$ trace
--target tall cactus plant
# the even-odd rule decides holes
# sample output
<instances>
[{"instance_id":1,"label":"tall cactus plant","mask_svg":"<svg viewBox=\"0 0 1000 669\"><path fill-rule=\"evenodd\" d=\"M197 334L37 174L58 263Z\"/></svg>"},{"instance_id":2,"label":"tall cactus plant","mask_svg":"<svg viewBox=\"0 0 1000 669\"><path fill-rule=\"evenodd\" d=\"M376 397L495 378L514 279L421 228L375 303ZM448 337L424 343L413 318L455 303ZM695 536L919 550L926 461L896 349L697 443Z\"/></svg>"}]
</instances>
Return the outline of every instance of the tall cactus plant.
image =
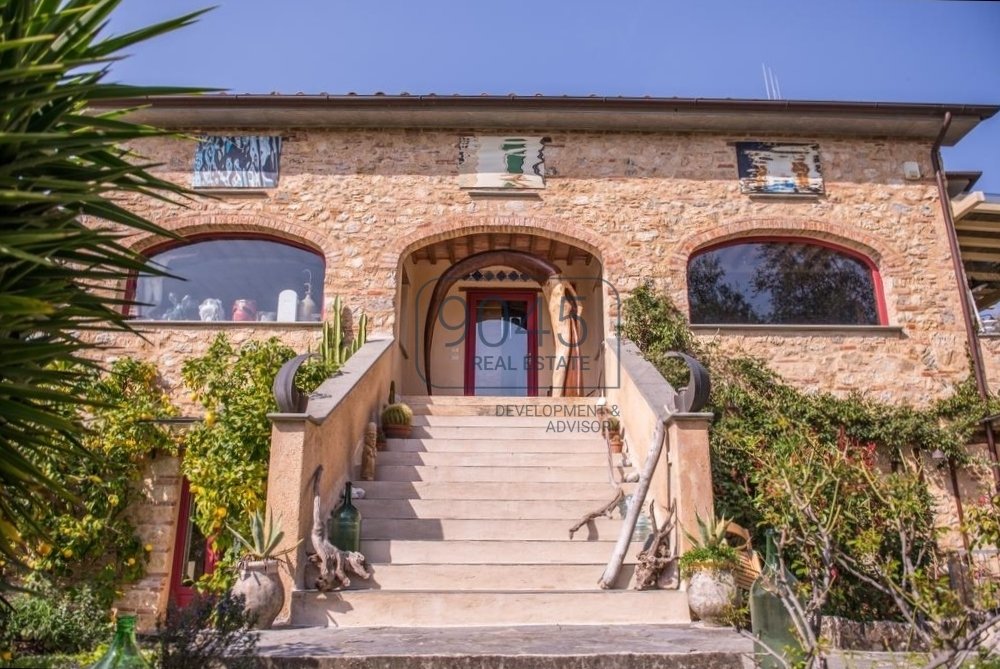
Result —
<instances>
[{"instance_id":1,"label":"tall cactus plant","mask_svg":"<svg viewBox=\"0 0 1000 669\"><path fill-rule=\"evenodd\" d=\"M357 331L350 344L344 343L344 329L342 319L342 314L344 303L341 297L337 296L333 300L330 306L331 317L323 324L323 336L320 351L322 359L328 364L339 367L343 364L366 343L367 339L369 319L365 313L360 316Z\"/></svg>"}]
</instances>

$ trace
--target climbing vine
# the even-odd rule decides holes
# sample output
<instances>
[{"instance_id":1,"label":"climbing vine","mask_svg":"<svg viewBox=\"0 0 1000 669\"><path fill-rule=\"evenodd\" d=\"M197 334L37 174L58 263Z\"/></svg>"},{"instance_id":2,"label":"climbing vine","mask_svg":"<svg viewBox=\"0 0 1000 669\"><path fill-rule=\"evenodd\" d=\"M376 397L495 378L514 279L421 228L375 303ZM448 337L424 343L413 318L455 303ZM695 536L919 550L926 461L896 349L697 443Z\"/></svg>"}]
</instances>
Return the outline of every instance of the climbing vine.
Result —
<instances>
[{"instance_id":1,"label":"climbing vine","mask_svg":"<svg viewBox=\"0 0 1000 669\"><path fill-rule=\"evenodd\" d=\"M150 547L141 542L126 511L130 504L138 499L136 485L149 458L158 453L176 454L178 438L152 419L176 414L177 410L163 391L153 364L122 357L105 374L91 369L80 389L81 404L60 407L62 413L80 418L89 430L79 438L91 458L66 458L60 451L49 452L36 464L53 483L69 492L71 497L49 494L49 505L38 511L33 528L28 528L21 540L27 548L26 567L35 572L35 576L63 590L85 585L100 604L109 607L123 585L142 577Z\"/></svg>"},{"instance_id":2,"label":"climbing vine","mask_svg":"<svg viewBox=\"0 0 1000 669\"><path fill-rule=\"evenodd\" d=\"M932 518L931 501L915 454L939 451L959 464L968 462L966 447L983 417L998 409L982 401L971 378L956 384L953 394L924 408L882 402L858 393L842 398L826 393L806 393L788 384L761 360L748 355L726 355L714 347L700 344L691 333L684 315L664 296L658 294L647 284L637 289L624 304L622 334L636 343L645 356L673 383L685 383L686 373L662 354L676 349L696 356L709 368L713 384L709 409L715 414L710 439L716 512L755 530L792 521L786 491L773 483L781 477L797 476L803 485L830 485L846 508L838 527L838 538L861 555L892 555L897 549L891 538L878 533L888 509L904 506L917 518ZM854 618L887 615L886 602L874 601L854 582L842 578L831 598L833 609L850 612ZM899 483L892 489L907 499L878 500L865 493L865 477L878 468L899 473ZM933 541L933 528L928 520L925 540ZM829 476L836 462L837 475Z\"/></svg>"}]
</instances>

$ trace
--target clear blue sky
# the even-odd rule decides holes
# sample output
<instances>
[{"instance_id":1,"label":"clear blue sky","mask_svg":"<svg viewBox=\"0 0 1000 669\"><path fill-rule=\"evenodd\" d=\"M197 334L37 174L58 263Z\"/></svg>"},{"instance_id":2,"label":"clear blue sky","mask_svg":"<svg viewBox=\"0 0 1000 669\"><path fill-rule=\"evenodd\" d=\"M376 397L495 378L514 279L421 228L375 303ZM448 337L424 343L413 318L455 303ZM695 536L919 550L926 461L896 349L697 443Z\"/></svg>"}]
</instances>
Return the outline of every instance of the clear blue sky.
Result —
<instances>
[{"instance_id":1,"label":"clear blue sky","mask_svg":"<svg viewBox=\"0 0 1000 669\"><path fill-rule=\"evenodd\" d=\"M761 64L766 63L778 78L783 99L977 103L1000 104L1000 2L960 0L615 0L536 0L518 3L495 3L476 0L219 0L221 4L197 25L149 43L114 68L114 78L122 82L213 86L241 93L441 93L650 95L655 96L765 98ZM1000 193L1000 113L943 155L948 170L983 170L978 189ZM200 0L124 0L110 29L119 32L208 5Z\"/></svg>"}]
</instances>

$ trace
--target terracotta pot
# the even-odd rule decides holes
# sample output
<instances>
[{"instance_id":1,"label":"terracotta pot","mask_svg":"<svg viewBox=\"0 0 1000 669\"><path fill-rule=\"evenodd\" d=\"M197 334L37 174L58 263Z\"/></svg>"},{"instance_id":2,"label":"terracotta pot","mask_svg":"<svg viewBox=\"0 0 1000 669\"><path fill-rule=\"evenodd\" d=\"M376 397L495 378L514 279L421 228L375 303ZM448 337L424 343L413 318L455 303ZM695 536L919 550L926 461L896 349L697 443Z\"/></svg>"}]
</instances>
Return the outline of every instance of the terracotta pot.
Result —
<instances>
[{"instance_id":1,"label":"terracotta pot","mask_svg":"<svg viewBox=\"0 0 1000 669\"><path fill-rule=\"evenodd\" d=\"M387 438L409 438L412 431L412 425L403 425L383 424L383 431Z\"/></svg>"},{"instance_id":2,"label":"terracotta pot","mask_svg":"<svg viewBox=\"0 0 1000 669\"><path fill-rule=\"evenodd\" d=\"M623 443L620 434L616 432L609 435L609 441L611 448L611 453L621 453L623 449Z\"/></svg>"},{"instance_id":3,"label":"terracotta pot","mask_svg":"<svg viewBox=\"0 0 1000 669\"><path fill-rule=\"evenodd\" d=\"M238 578L231 591L233 595L242 595L245 599L244 609L254 622L253 627L257 629L269 629L282 608L284 601L285 593L279 577L277 560L247 561L240 566Z\"/></svg>"},{"instance_id":4,"label":"terracotta pot","mask_svg":"<svg viewBox=\"0 0 1000 669\"><path fill-rule=\"evenodd\" d=\"M689 607L696 616L707 625L719 626L724 625L720 618L735 601L737 591L735 577L731 569L706 568L696 569L690 576L687 588Z\"/></svg>"},{"instance_id":5,"label":"terracotta pot","mask_svg":"<svg viewBox=\"0 0 1000 669\"><path fill-rule=\"evenodd\" d=\"M257 306L255 300L242 299L238 299L234 301L232 308L232 321L257 321Z\"/></svg>"}]
</instances>

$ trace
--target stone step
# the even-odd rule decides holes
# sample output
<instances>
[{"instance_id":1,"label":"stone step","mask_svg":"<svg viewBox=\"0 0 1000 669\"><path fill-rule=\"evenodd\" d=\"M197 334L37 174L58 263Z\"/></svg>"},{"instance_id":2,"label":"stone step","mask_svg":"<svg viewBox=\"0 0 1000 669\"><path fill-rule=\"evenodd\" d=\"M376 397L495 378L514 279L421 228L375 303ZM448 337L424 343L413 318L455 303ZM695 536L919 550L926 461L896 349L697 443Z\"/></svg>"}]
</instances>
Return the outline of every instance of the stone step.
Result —
<instances>
[{"instance_id":1,"label":"stone step","mask_svg":"<svg viewBox=\"0 0 1000 669\"><path fill-rule=\"evenodd\" d=\"M363 668L396 669L747 669L752 667L753 642L731 628L713 628L700 625L630 624L603 624L598 619L582 625L515 625L467 627L343 627L287 627L261 631L255 653L259 664L270 669L359 669ZM888 656L884 653L852 654L835 657L829 666L868 669L906 664L906 658Z\"/></svg>"},{"instance_id":2,"label":"stone step","mask_svg":"<svg viewBox=\"0 0 1000 669\"><path fill-rule=\"evenodd\" d=\"M581 414L577 416L571 416L563 415L543 417L539 416L491 415L414 415L412 422L413 427L421 426L472 427L486 428L501 427L530 427L546 429L552 423L560 421L571 422L578 422L599 423L607 418L596 415ZM599 428L591 434L600 434Z\"/></svg>"},{"instance_id":3,"label":"stone step","mask_svg":"<svg viewBox=\"0 0 1000 669\"><path fill-rule=\"evenodd\" d=\"M552 520L544 519L532 520L501 518L489 519L404 519L368 518L363 517L363 536L365 540L386 540L511 541L523 540L530 541L569 540L569 528L575 524L575 520ZM622 520L601 518L590 522L575 533L573 541L578 542L603 540L612 541L617 540L622 524Z\"/></svg>"},{"instance_id":4,"label":"stone step","mask_svg":"<svg viewBox=\"0 0 1000 669\"><path fill-rule=\"evenodd\" d=\"M359 627L435 627L556 624L565 625L620 625L649 623L684 624L690 622L686 592L670 590L596 590L590 591L476 591L426 590L420 591L364 590L323 593L312 591L293 591L291 600L291 623L298 626Z\"/></svg>"},{"instance_id":5,"label":"stone step","mask_svg":"<svg viewBox=\"0 0 1000 669\"><path fill-rule=\"evenodd\" d=\"M500 439L488 438L420 438L398 439L391 438L387 440L387 451L438 452L499 452L552 453L607 453L607 447L602 438L581 438L549 437L545 438Z\"/></svg>"},{"instance_id":6,"label":"stone step","mask_svg":"<svg viewBox=\"0 0 1000 669\"><path fill-rule=\"evenodd\" d=\"M361 499L354 502L362 515L364 526L367 530L369 519L455 519L480 520L495 519L561 520L569 527L588 513L604 506L614 495L610 489L605 500L517 500L443 499ZM369 482L360 482L361 487L369 486ZM620 519L619 514L615 513L613 518Z\"/></svg>"},{"instance_id":7,"label":"stone step","mask_svg":"<svg viewBox=\"0 0 1000 669\"><path fill-rule=\"evenodd\" d=\"M599 421L570 419L561 421L553 421L552 430L544 425L515 427L491 425L438 425L414 426L408 438L413 439L439 438L452 439L512 439L516 440L533 439L565 439L570 441L587 440L604 443L601 435Z\"/></svg>"},{"instance_id":8,"label":"stone step","mask_svg":"<svg viewBox=\"0 0 1000 669\"><path fill-rule=\"evenodd\" d=\"M458 590L462 591L511 590L545 591L550 590L593 590L606 567L602 564L514 565L462 565L448 564L416 565L372 564L373 575L369 580L353 579L349 589L354 590L372 589L401 591L414 590ZM625 564L615 584L616 588L629 588L635 568L634 564ZM307 575L306 582L312 582Z\"/></svg>"},{"instance_id":9,"label":"stone step","mask_svg":"<svg viewBox=\"0 0 1000 669\"><path fill-rule=\"evenodd\" d=\"M534 397L512 396L479 396L457 395L410 395L406 396L400 396L400 400L411 406L494 406L498 404L535 405L598 405L600 397L554 397L544 396Z\"/></svg>"},{"instance_id":10,"label":"stone step","mask_svg":"<svg viewBox=\"0 0 1000 669\"><path fill-rule=\"evenodd\" d=\"M616 488L608 483L576 482L543 483L531 482L457 482L419 481L409 482L376 480L356 482L359 486L365 489L367 499L478 500L510 501L531 500L572 500L584 503L587 510L597 508L598 504L608 502L614 494ZM634 485L626 485L626 493L630 492Z\"/></svg>"},{"instance_id":11,"label":"stone step","mask_svg":"<svg viewBox=\"0 0 1000 669\"><path fill-rule=\"evenodd\" d=\"M607 466L578 467L574 466L552 467L537 466L539 467L435 466L377 465L375 473L376 481L415 482L521 482L556 483L577 482L610 483L612 479ZM620 474L616 474L616 480L621 479Z\"/></svg>"},{"instance_id":12,"label":"stone step","mask_svg":"<svg viewBox=\"0 0 1000 669\"><path fill-rule=\"evenodd\" d=\"M450 541L444 540L369 540L362 538L361 551L371 563L418 564L549 564L607 563L615 544L614 540L587 541L583 540L569 541L563 536L558 539L539 541L503 540ZM637 542L632 542L626 558L633 560L643 545Z\"/></svg>"},{"instance_id":13,"label":"stone step","mask_svg":"<svg viewBox=\"0 0 1000 669\"><path fill-rule=\"evenodd\" d=\"M602 467L607 471L607 454L599 452L591 452L570 454L514 452L509 450L505 452L435 452L401 451L393 449L388 449L377 454L377 464L381 466L464 466L487 467L560 467L567 465L593 467Z\"/></svg>"}]
</instances>

